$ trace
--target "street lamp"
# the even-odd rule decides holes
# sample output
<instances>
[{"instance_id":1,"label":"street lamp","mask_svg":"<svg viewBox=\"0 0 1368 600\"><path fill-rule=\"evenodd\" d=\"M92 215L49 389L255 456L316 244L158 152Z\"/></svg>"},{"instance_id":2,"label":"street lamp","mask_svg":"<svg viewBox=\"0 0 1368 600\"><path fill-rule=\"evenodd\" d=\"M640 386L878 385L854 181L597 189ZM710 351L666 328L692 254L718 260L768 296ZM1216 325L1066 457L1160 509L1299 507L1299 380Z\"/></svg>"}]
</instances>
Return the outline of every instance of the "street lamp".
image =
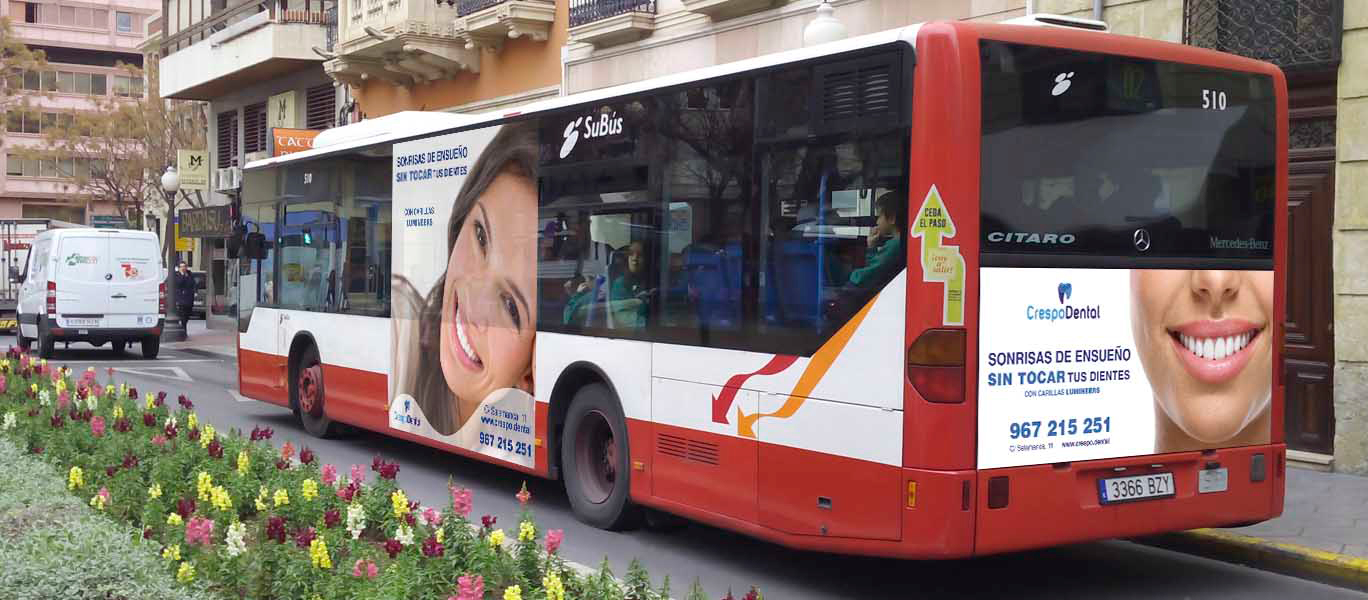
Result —
<instances>
[{"instance_id":1,"label":"street lamp","mask_svg":"<svg viewBox=\"0 0 1368 600\"><path fill-rule=\"evenodd\" d=\"M175 255L175 241L171 240L168 246L168 274L166 284L167 294L166 313L161 336L161 341L184 341L188 338L186 330L176 313L176 275L174 271ZM161 178L162 188L166 197L169 217L174 224L175 212L174 203L176 194L180 187L180 178L174 166L169 166Z\"/></svg>"}]
</instances>

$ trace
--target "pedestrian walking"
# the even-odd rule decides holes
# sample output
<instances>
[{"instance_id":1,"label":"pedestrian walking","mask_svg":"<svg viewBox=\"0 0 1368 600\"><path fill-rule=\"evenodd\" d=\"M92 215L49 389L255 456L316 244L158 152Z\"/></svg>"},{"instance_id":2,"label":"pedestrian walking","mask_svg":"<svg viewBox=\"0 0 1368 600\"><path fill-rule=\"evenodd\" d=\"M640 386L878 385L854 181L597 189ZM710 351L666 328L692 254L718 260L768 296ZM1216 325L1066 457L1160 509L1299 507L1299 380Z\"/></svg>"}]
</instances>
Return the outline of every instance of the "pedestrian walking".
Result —
<instances>
[{"instance_id":1,"label":"pedestrian walking","mask_svg":"<svg viewBox=\"0 0 1368 600\"><path fill-rule=\"evenodd\" d=\"M176 310L183 326L188 334L188 324L193 306L196 289L196 283L185 262L181 261L174 276Z\"/></svg>"}]
</instances>

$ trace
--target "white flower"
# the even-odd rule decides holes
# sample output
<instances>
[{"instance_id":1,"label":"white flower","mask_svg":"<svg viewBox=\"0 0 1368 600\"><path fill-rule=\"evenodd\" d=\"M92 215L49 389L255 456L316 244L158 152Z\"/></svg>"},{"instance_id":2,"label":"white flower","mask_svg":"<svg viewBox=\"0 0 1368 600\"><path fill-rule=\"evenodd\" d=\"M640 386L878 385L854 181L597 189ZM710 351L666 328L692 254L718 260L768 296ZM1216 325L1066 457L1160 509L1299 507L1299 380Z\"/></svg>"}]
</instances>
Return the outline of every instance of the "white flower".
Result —
<instances>
[{"instance_id":1,"label":"white flower","mask_svg":"<svg viewBox=\"0 0 1368 600\"><path fill-rule=\"evenodd\" d=\"M364 529L366 524L365 515L365 511L360 502L357 502L350 505L347 511L347 530L351 533L354 540L359 538Z\"/></svg>"},{"instance_id":2,"label":"white flower","mask_svg":"<svg viewBox=\"0 0 1368 600\"><path fill-rule=\"evenodd\" d=\"M245 535L245 525L240 522L235 522L229 526L226 536L226 544L227 552L230 557L235 557L245 553L246 549L244 537Z\"/></svg>"},{"instance_id":3,"label":"white flower","mask_svg":"<svg viewBox=\"0 0 1368 600\"><path fill-rule=\"evenodd\" d=\"M50 394L47 389L43 389L38 393L39 402L40 406L48 406L50 399Z\"/></svg>"},{"instance_id":4,"label":"white flower","mask_svg":"<svg viewBox=\"0 0 1368 600\"><path fill-rule=\"evenodd\" d=\"M97 396L93 395L89 395L87 399L87 405L89 409L93 412L98 410L98 400Z\"/></svg>"},{"instance_id":5,"label":"white flower","mask_svg":"<svg viewBox=\"0 0 1368 600\"><path fill-rule=\"evenodd\" d=\"M9 412L4 415L3 421L0 425L0 430L8 430L14 428L16 425L16 416L14 412Z\"/></svg>"},{"instance_id":6,"label":"white flower","mask_svg":"<svg viewBox=\"0 0 1368 600\"><path fill-rule=\"evenodd\" d=\"M166 426L177 427L177 420L175 416L168 416L165 420L164 425Z\"/></svg>"},{"instance_id":7,"label":"white flower","mask_svg":"<svg viewBox=\"0 0 1368 600\"><path fill-rule=\"evenodd\" d=\"M395 538L397 540L404 546L409 546L413 544L413 532L411 528L404 524L401 524L396 531Z\"/></svg>"}]
</instances>

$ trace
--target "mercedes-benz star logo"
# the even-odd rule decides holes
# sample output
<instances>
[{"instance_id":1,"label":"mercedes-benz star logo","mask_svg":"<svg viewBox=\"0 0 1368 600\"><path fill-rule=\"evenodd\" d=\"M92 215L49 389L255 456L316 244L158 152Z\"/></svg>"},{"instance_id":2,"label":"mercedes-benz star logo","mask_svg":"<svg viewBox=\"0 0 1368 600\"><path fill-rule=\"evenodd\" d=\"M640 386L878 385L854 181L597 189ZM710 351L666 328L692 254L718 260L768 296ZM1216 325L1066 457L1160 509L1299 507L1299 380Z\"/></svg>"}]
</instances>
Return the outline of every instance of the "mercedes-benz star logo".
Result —
<instances>
[{"instance_id":1,"label":"mercedes-benz star logo","mask_svg":"<svg viewBox=\"0 0 1368 600\"><path fill-rule=\"evenodd\" d=\"M1141 228L1136 230L1133 235L1133 242L1136 249L1141 252L1147 251L1151 245L1151 239L1150 235L1146 229Z\"/></svg>"}]
</instances>

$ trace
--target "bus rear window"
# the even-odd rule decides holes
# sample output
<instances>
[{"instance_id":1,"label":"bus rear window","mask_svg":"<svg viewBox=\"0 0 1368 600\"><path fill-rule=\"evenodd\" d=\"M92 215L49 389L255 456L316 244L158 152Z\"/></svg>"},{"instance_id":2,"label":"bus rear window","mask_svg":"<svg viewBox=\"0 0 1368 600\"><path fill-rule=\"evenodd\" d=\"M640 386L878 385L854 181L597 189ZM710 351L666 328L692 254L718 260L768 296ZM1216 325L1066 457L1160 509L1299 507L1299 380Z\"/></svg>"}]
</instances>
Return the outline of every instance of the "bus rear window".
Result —
<instances>
[{"instance_id":1,"label":"bus rear window","mask_svg":"<svg viewBox=\"0 0 1368 600\"><path fill-rule=\"evenodd\" d=\"M1112 259L1220 260L1259 269L1272 264L1274 231L1276 114L1272 79L1267 76L1197 66L985 40L981 45L983 104L981 171L982 245L985 266L1025 266L1036 257L1050 256L1050 266L1085 266Z\"/></svg>"}]
</instances>

